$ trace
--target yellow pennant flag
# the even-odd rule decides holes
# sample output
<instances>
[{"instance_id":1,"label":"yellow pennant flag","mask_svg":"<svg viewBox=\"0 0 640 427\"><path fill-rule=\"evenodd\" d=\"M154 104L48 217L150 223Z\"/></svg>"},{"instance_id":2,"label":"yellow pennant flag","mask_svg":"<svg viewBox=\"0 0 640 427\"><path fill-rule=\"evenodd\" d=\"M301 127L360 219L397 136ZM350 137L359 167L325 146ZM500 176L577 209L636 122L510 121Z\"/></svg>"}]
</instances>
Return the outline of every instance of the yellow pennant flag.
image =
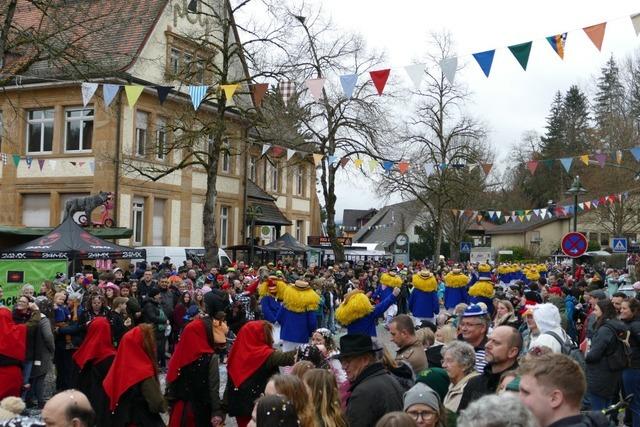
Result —
<instances>
[{"instance_id":1,"label":"yellow pennant flag","mask_svg":"<svg viewBox=\"0 0 640 427\"><path fill-rule=\"evenodd\" d=\"M143 90L144 90L144 86L136 85L125 85L124 87L129 106L134 107Z\"/></svg>"},{"instance_id":2,"label":"yellow pennant flag","mask_svg":"<svg viewBox=\"0 0 640 427\"><path fill-rule=\"evenodd\" d=\"M359 169L361 168L363 164L363 160L361 159L354 159L354 163L355 167Z\"/></svg>"},{"instance_id":3,"label":"yellow pennant flag","mask_svg":"<svg viewBox=\"0 0 640 427\"><path fill-rule=\"evenodd\" d=\"M322 154L321 154L313 154L313 157L315 166L321 165L320 164L322 160L323 156Z\"/></svg>"},{"instance_id":4,"label":"yellow pennant flag","mask_svg":"<svg viewBox=\"0 0 640 427\"><path fill-rule=\"evenodd\" d=\"M581 154L580 159L584 164L588 166L589 164L589 155L582 155Z\"/></svg>"},{"instance_id":5,"label":"yellow pennant flag","mask_svg":"<svg viewBox=\"0 0 640 427\"><path fill-rule=\"evenodd\" d=\"M379 165L378 161L374 159L371 159L369 162L369 168L372 172L376 170Z\"/></svg>"},{"instance_id":6,"label":"yellow pennant flag","mask_svg":"<svg viewBox=\"0 0 640 427\"><path fill-rule=\"evenodd\" d=\"M226 100L228 101L232 99L233 95L239 86L239 84L230 84L226 85L220 85L221 89L224 91Z\"/></svg>"}]
</instances>

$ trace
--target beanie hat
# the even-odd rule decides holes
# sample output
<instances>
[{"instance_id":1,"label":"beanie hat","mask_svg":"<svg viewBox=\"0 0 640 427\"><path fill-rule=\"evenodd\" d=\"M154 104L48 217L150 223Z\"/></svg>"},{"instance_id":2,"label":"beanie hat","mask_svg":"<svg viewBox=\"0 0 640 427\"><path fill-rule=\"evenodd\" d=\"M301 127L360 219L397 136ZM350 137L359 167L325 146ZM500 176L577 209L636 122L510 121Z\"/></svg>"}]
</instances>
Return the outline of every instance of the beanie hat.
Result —
<instances>
[{"instance_id":1,"label":"beanie hat","mask_svg":"<svg viewBox=\"0 0 640 427\"><path fill-rule=\"evenodd\" d=\"M427 368L416 375L416 384L421 383L426 385L436 391L441 401L443 401L448 391L450 380L445 370L441 368Z\"/></svg>"},{"instance_id":2,"label":"beanie hat","mask_svg":"<svg viewBox=\"0 0 640 427\"><path fill-rule=\"evenodd\" d=\"M558 308L553 303L545 303L543 304L539 304L533 307L533 317L541 333L547 333L545 332L561 327L561 320Z\"/></svg>"},{"instance_id":3,"label":"beanie hat","mask_svg":"<svg viewBox=\"0 0 640 427\"><path fill-rule=\"evenodd\" d=\"M416 404L424 404L432 408L435 412L439 414L440 406L440 399L437 393L430 387L422 383L417 383L404 394L404 411L406 411L412 406Z\"/></svg>"}]
</instances>

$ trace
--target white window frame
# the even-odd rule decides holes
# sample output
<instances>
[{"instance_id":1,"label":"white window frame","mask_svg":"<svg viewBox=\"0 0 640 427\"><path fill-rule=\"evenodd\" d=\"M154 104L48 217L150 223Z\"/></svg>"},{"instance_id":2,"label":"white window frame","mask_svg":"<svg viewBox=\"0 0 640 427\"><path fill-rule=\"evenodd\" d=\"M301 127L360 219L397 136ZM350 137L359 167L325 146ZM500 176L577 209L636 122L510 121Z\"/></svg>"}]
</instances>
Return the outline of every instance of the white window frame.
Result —
<instances>
[{"instance_id":1,"label":"white window frame","mask_svg":"<svg viewBox=\"0 0 640 427\"><path fill-rule=\"evenodd\" d=\"M144 111L136 110L136 126L135 137L134 152L135 156L140 157L145 157L146 153L146 149L148 136L148 131L150 114ZM141 119L144 117L144 120Z\"/></svg>"},{"instance_id":2,"label":"white window frame","mask_svg":"<svg viewBox=\"0 0 640 427\"><path fill-rule=\"evenodd\" d=\"M269 187L270 191L277 192L281 191L280 190L280 174L278 168L276 164L268 163L269 165Z\"/></svg>"},{"instance_id":3,"label":"white window frame","mask_svg":"<svg viewBox=\"0 0 640 427\"><path fill-rule=\"evenodd\" d=\"M131 239L133 245L142 245L144 240L144 209L145 205L144 200L145 199L135 198L132 203L132 227L133 231Z\"/></svg>"},{"instance_id":4,"label":"white window frame","mask_svg":"<svg viewBox=\"0 0 640 427\"><path fill-rule=\"evenodd\" d=\"M257 184L257 158L254 156L250 156L249 161L249 177L253 182Z\"/></svg>"},{"instance_id":5,"label":"white window frame","mask_svg":"<svg viewBox=\"0 0 640 427\"><path fill-rule=\"evenodd\" d=\"M173 76L177 76L180 72L180 63L182 52L178 49L174 47L170 47L169 60L170 72Z\"/></svg>"},{"instance_id":6,"label":"white window frame","mask_svg":"<svg viewBox=\"0 0 640 427\"><path fill-rule=\"evenodd\" d=\"M295 170L295 194L299 196L303 196L304 194L304 171L302 166L298 165Z\"/></svg>"},{"instance_id":7,"label":"white window frame","mask_svg":"<svg viewBox=\"0 0 640 427\"><path fill-rule=\"evenodd\" d=\"M304 224L304 221L302 220L296 220L295 225L295 232L296 240L299 240L297 241L302 242L302 236Z\"/></svg>"},{"instance_id":8,"label":"white window frame","mask_svg":"<svg viewBox=\"0 0 640 427\"><path fill-rule=\"evenodd\" d=\"M229 220L229 216L231 208L224 205L220 207L220 246L224 248L228 243Z\"/></svg>"},{"instance_id":9,"label":"white window frame","mask_svg":"<svg viewBox=\"0 0 640 427\"><path fill-rule=\"evenodd\" d=\"M88 122L92 122L92 140L93 138L93 131L94 129L93 124L95 116L95 111L93 107L88 105L87 107L81 107L65 108L65 126L64 149L65 152L72 152L76 153L81 152L91 152L92 148L92 141L89 142L90 146L87 148L82 145L83 143L84 128L81 123ZM79 149L68 149L68 123L79 121L81 124L80 128L79 141L80 146ZM74 111L81 111L81 117L69 117L69 113ZM91 112L90 116L87 112Z\"/></svg>"},{"instance_id":10,"label":"white window frame","mask_svg":"<svg viewBox=\"0 0 640 427\"><path fill-rule=\"evenodd\" d=\"M166 159L167 155L166 151L167 143L167 135L166 120L163 118L158 118L156 122L155 140L156 154L156 159L161 161Z\"/></svg>"},{"instance_id":11,"label":"white window frame","mask_svg":"<svg viewBox=\"0 0 640 427\"><path fill-rule=\"evenodd\" d=\"M55 126L54 122L55 116L55 110L51 108L41 109L29 110L27 113L26 145L26 153L38 153L43 154L52 153L53 147L53 135L55 132ZM31 136L30 128L31 125L40 125L40 151L29 151L30 134ZM46 151L43 149L44 147L45 124L49 124L47 123L51 123L54 127L52 134L51 146L51 150ZM47 111L53 112L52 118L47 118L31 119L30 117L31 113L35 112L40 111L45 115Z\"/></svg>"}]
</instances>

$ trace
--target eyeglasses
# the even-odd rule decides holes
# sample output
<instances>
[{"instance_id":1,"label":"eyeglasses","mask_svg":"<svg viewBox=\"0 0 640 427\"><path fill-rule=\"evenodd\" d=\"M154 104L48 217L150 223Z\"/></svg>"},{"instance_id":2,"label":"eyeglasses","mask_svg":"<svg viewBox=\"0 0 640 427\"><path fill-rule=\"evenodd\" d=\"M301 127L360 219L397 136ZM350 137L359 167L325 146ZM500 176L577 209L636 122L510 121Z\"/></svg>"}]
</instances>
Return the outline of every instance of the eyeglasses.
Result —
<instances>
[{"instance_id":1,"label":"eyeglasses","mask_svg":"<svg viewBox=\"0 0 640 427\"><path fill-rule=\"evenodd\" d=\"M463 328L473 327L476 326L483 325L483 323L470 323L464 322L460 324L460 327Z\"/></svg>"},{"instance_id":2,"label":"eyeglasses","mask_svg":"<svg viewBox=\"0 0 640 427\"><path fill-rule=\"evenodd\" d=\"M417 420L422 419L426 421L431 420L438 414L436 412L426 411L407 411L407 414L417 421Z\"/></svg>"}]
</instances>

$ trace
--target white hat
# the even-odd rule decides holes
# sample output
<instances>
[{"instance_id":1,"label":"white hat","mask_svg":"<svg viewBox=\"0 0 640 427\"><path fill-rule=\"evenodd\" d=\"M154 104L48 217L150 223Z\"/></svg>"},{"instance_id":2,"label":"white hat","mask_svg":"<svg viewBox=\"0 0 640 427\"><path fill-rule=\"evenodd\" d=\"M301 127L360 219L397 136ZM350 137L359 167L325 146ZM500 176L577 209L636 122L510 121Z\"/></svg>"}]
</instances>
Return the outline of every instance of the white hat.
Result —
<instances>
[{"instance_id":1,"label":"white hat","mask_svg":"<svg viewBox=\"0 0 640 427\"><path fill-rule=\"evenodd\" d=\"M561 327L561 317L558 309L553 303L545 303L543 304L538 304L532 307L534 320L541 334Z\"/></svg>"}]
</instances>

